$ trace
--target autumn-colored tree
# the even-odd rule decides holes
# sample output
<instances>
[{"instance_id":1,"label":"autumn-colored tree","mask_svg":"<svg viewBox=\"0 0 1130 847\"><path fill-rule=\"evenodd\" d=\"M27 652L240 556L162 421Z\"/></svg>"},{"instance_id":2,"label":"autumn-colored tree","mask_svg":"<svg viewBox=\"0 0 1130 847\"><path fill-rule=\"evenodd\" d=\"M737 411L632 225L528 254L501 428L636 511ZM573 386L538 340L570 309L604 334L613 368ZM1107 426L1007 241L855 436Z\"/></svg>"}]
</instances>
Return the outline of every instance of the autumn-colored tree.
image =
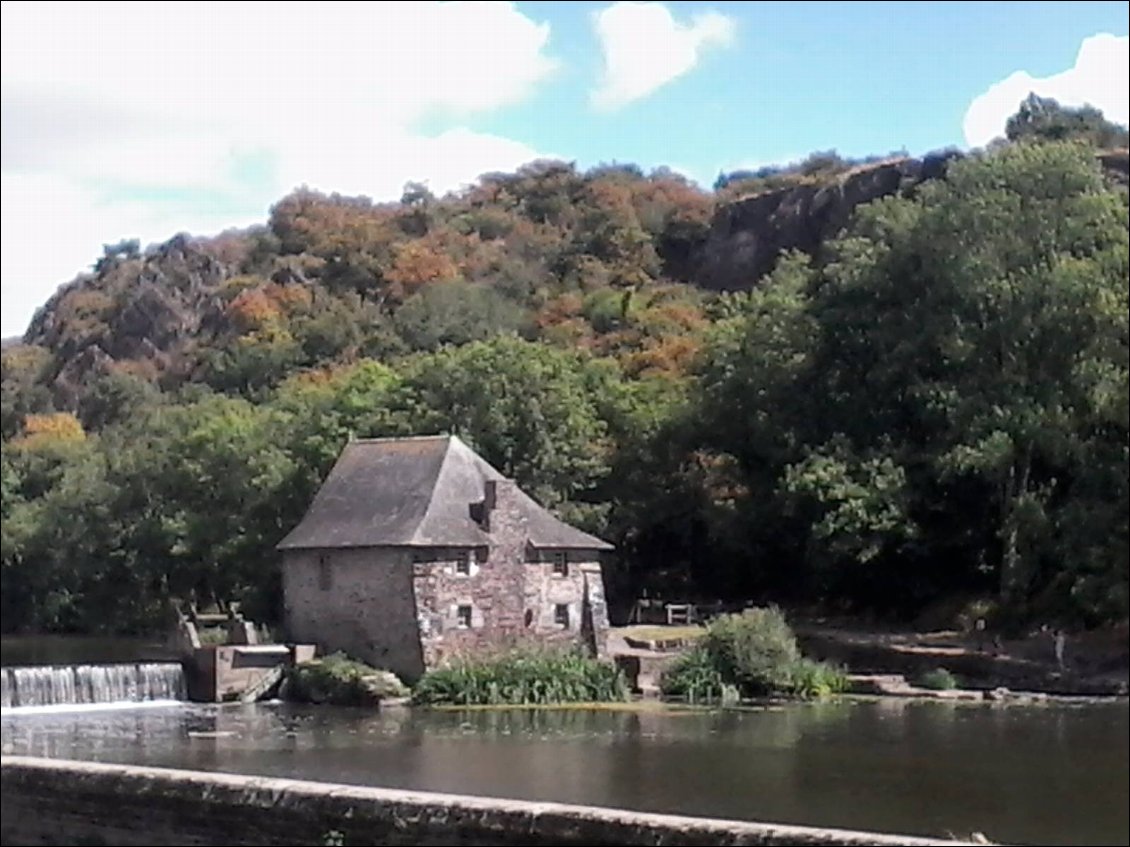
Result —
<instances>
[{"instance_id":1,"label":"autumn-colored tree","mask_svg":"<svg viewBox=\"0 0 1130 847\"><path fill-rule=\"evenodd\" d=\"M87 437L81 423L74 414L63 412L44 414L30 414L25 417L21 434L13 443L17 446L33 449L53 444L80 441Z\"/></svg>"}]
</instances>

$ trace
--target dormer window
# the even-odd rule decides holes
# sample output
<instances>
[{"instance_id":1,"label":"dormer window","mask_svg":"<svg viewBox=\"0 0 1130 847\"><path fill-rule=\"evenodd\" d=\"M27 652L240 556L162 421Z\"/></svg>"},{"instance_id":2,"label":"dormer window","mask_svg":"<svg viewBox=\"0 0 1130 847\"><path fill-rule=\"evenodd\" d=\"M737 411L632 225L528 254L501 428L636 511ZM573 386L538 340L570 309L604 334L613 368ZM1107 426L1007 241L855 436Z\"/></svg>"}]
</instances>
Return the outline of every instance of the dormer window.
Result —
<instances>
[{"instance_id":1,"label":"dormer window","mask_svg":"<svg viewBox=\"0 0 1130 847\"><path fill-rule=\"evenodd\" d=\"M455 573L459 575L464 575L468 576L471 574L472 556L471 551L464 550L456 551L455 558Z\"/></svg>"},{"instance_id":2,"label":"dormer window","mask_svg":"<svg viewBox=\"0 0 1130 847\"><path fill-rule=\"evenodd\" d=\"M552 575L564 577L568 575L568 559L566 551L555 551L552 555Z\"/></svg>"}]
</instances>

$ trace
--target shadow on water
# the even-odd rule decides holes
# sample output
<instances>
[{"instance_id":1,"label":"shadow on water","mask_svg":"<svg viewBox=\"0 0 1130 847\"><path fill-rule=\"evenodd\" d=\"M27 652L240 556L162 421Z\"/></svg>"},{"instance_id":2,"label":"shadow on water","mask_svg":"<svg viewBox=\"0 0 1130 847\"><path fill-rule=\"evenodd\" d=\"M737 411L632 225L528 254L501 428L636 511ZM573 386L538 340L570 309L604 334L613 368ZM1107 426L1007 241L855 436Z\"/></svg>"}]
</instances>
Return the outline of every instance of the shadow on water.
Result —
<instances>
[{"instance_id":1,"label":"shadow on water","mask_svg":"<svg viewBox=\"0 0 1130 847\"><path fill-rule=\"evenodd\" d=\"M1048 844L1126 844L1130 833L1126 798L1130 789L1128 703L1020 707L883 701L807 704L745 712L561 710L435 711L388 709L382 712L275 705L214 707L192 706L83 714L4 717L3 752L254 773L404 788L624 807L644 810L939 835L984 832L996 840Z\"/></svg>"}]
</instances>

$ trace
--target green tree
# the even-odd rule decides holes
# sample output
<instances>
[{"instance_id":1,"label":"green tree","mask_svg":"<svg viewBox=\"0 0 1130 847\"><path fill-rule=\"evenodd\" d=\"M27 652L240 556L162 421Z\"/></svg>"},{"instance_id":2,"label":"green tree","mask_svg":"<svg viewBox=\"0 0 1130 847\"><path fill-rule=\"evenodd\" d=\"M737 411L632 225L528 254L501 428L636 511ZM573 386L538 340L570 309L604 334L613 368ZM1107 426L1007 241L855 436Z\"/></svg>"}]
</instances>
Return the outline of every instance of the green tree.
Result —
<instances>
[{"instance_id":1,"label":"green tree","mask_svg":"<svg viewBox=\"0 0 1130 847\"><path fill-rule=\"evenodd\" d=\"M1051 141L1082 140L1103 148L1128 146L1128 129L1106 119L1101 111L1089 105L1076 108L1062 106L1055 99L1040 97L1033 92L1021 103L1017 112L1008 119L1006 126L1006 137L1011 141L1034 139Z\"/></svg>"},{"instance_id":2,"label":"green tree","mask_svg":"<svg viewBox=\"0 0 1130 847\"><path fill-rule=\"evenodd\" d=\"M405 367L405 388L417 406L430 410L424 431L447 431L465 436L488 461L513 478L544 504L552 507L585 494L608 472L607 423L600 417L594 396L608 373L582 355L506 336L499 337L445 350L416 359Z\"/></svg>"},{"instance_id":3,"label":"green tree","mask_svg":"<svg viewBox=\"0 0 1130 847\"><path fill-rule=\"evenodd\" d=\"M841 407L832 419L857 446L875 445L899 433L898 461L925 465L940 486L972 482L984 492L983 513L995 516L996 568L1002 598L1013 604L1027 597L1041 556L1056 523L1054 513L1072 498L1078 476L1089 473L1077 463L1101 425L1115 445L1126 446L1125 404L1118 406L1127 377L1127 237L1125 200L1107 190L1092 154L1070 143L1008 148L954 165L945 181L926 186L914 200L884 200L862 213L855 236L842 242L826 276L815 308L824 329L821 363L825 393Z\"/></svg>"}]
</instances>

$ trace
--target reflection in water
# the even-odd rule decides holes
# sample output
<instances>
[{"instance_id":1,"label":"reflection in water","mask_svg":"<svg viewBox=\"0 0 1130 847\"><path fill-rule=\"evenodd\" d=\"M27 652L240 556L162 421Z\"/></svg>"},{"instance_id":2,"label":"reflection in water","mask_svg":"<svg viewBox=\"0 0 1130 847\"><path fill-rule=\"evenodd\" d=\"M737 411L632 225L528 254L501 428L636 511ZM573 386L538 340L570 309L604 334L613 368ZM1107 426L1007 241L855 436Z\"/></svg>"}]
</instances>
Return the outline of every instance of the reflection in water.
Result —
<instances>
[{"instance_id":1,"label":"reflection in water","mask_svg":"<svg viewBox=\"0 0 1130 847\"><path fill-rule=\"evenodd\" d=\"M407 710L369 711L281 706L199 706L78 714L3 716L3 752L253 773L417 789L616 806L646 810L941 835L981 831L998 840L1047 844L1128 843L1128 709L1126 703L1016 707L884 701L873 703L826 703L744 712L533 710L438 712Z\"/></svg>"}]
</instances>

